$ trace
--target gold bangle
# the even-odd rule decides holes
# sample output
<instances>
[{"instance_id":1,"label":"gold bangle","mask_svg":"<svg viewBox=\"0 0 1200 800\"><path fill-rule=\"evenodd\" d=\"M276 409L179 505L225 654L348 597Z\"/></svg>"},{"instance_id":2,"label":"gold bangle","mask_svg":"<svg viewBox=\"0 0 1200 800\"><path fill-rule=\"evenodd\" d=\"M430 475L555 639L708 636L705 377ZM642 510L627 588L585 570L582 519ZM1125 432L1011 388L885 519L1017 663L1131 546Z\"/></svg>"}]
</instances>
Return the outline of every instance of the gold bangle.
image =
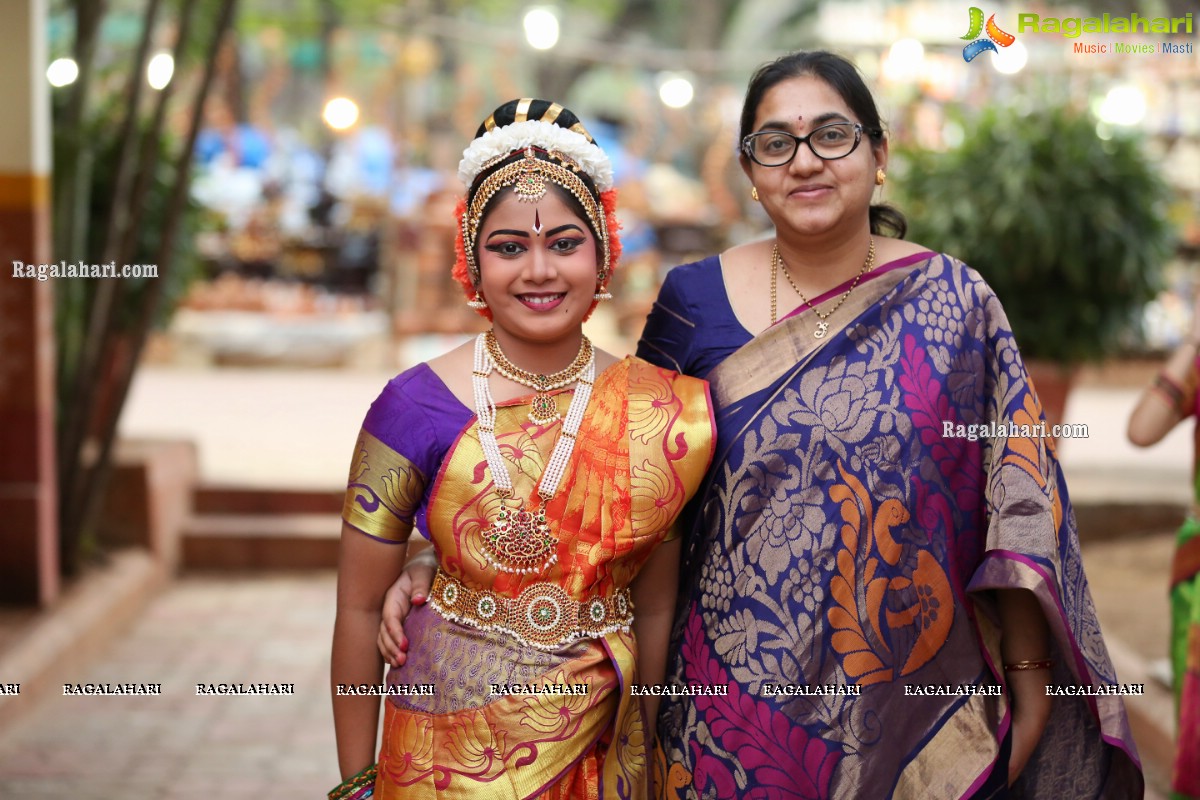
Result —
<instances>
[{"instance_id":1,"label":"gold bangle","mask_svg":"<svg viewBox=\"0 0 1200 800\"><path fill-rule=\"evenodd\" d=\"M1052 668L1054 663L1052 659L1043 659L1041 660L1026 660L1004 664L1003 668L1005 672L1016 671L1020 671L1043 670Z\"/></svg>"}]
</instances>

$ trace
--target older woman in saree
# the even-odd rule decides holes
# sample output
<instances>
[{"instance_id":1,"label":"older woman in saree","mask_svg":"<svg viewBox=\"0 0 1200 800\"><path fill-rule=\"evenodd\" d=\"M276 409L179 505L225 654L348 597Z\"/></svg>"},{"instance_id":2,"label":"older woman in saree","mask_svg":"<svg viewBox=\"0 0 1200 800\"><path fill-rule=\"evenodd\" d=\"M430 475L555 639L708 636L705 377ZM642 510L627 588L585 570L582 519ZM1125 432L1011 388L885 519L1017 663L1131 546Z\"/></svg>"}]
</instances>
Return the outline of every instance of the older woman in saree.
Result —
<instances>
[{"instance_id":1,"label":"older woman in saree","mask_svg":"<svg viewBox=\"0 0 1200 800\"><path fill-rule=\"evenodd\" d=\"M1052 442L1038 428L1044 417L999 300L978 274L954 258L883 234L904 235L903 217L871 199L887 178L888 144L874 101L854 66L832 53L804 51L761 67L750 83L741 119L741 165L776 234L669 272L638 350L653 362L710 380L717 412L717 459L695 507L695 527L685 542L683 597L668 674L678 684L728 684L728 696L667 697L659 721L663 778L670 797L1004 797L1009 791L1028 797L1141 797L1141 776L1120 696L1079 696L1118 683L1099 632L1082 569L1073 515ZM830 693L779 691L829 686Z\"/></svg>"}]
</instances>

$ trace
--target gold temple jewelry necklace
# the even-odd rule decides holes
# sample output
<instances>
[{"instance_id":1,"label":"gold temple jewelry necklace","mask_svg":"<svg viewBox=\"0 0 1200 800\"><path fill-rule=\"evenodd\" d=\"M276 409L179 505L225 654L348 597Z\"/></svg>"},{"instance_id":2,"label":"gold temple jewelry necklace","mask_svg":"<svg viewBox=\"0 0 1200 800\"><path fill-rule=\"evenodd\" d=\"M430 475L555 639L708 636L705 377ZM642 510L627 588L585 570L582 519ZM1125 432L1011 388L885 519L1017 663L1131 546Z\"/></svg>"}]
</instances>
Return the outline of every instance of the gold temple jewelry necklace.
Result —
<instances>
[{"instance_id":1,"label":"gold temple jewelry necklace","mask_svg":"<svg viewBox=\"0 0 1200 800\"><path fill-rule=\"evenodd\" d=\"M532 402L529 417L534 424L547 425L561 418L555 401L549 392L566 386L577 381L593 356L593 345L585 335L582 339L580 348L573 362L562 370L548 375L525 370L518 367L504 354L493 332L489 330L485 335L485 345L492 363L500 375L518 384L535 390L536 394Z\"/></svg>"},{"instance_id":2,"label":"gold temple jewelry necklace","mask_svg":"<svg viewBox=\"0 0 1200 800\"><path fill-rule=\"evenodd\" d=\"M777 282L776 273L781 271L785 278L802 301L819 319L813 338L822 339L827 335L829 328L828 320L841 306L845 302L856 287L864 274L873 268L876 254L875 242L873 236L869 238L869 248L867 257L854 281L831 310L823 314L807 299L796 284L783 260L777 243L773 245L771 261L771 325L777 322Z\"/></svg>"}]
</instances>

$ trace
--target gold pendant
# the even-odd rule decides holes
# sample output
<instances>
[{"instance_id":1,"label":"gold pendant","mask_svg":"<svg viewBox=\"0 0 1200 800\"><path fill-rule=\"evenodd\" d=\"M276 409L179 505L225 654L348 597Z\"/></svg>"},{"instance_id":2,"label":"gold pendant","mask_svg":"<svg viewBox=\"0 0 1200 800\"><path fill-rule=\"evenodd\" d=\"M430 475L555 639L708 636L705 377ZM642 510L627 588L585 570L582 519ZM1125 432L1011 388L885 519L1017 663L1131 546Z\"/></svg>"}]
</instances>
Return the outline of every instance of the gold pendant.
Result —
<instances>
[{"instance_id":1,"label":"gold pendant","mask_svg":"<svg viewBox=\"0 0 1200 800\"><path fill-rule=\"evenodd\" d=\"M529 418L535 425L547 425L561 419L555 397L539 390L535 395L531 403Z\"/></svg>"},{"instance_id":2,"label":"gold pendant","mask_svg":"<svg viewBox=\"0 0 1200 800\"><path fill-rule=\"evenodd\" d=\"M828 331L829 326L827 322L823 321L820 321L817 326L816 330L814 332L814 338L821 339L825 337Z\"/></svg>"},{"instance_id":3,"label":"gold pendant","mask_svg":"<svg viewBox=\"0 0 1200 800\"><path fill-rule=\"evenodd\" d=\"M514 510L503 505L492 523L491 528L484 533L484 554L490 564L501 571L520 574L542 572L557 560L556 550L559 540L550 531L543 507L531 512L522 505Z\"/></svg>"}]
</instances>

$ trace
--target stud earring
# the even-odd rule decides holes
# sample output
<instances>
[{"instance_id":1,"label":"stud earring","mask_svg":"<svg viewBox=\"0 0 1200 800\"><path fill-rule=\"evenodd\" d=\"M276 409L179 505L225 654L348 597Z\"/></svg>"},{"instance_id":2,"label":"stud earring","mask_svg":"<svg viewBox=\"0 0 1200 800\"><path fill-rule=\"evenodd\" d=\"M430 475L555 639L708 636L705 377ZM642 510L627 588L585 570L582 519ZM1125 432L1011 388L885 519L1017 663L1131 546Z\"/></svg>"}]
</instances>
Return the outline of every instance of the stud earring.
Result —
<instances>
[{"instance_id":1,"label":"stud earring","mask_svg":"<svg viewBox=\"0 0 1200 800\"><path fill-rule=\"evenodd\" d=\"M878 168L875 174L875 181L876 185L881 186L885 185L886 179L886 173L882 168Z\"/></svg>"},{"instance_id":2,"label":"stud earring","mask_svg":"<svg viewBox=\"0 0 1200 800\"><path fill-rule=\"evenodd\" d=\"M751 193L751 197L753 201L758 202L760 201L759 195L756 186L752 186Z\"/></svg>"},{"instance_id":3,"label":"stud earring","mask_svg":"<svg viewBox=\"0 0 1200 800\"><path fill-rule=\"evenodd\" d=\"M487 301L482 298L481 294L477 291L473 299L467 302L467 306L472 309L478 311L488 309Z\"/></svg>"},{"instance_id":4,"label":"stud earring","mask_svg":"<svg viewBox=\"0 0 1200 800\"><path fill-rule=\"evenodd\" d=\"M605 285L602 284L598 286L596 293L592 296L595 301L604 301L613 299L613 295L610 293Z\"/></svg>"}]
</instances>

